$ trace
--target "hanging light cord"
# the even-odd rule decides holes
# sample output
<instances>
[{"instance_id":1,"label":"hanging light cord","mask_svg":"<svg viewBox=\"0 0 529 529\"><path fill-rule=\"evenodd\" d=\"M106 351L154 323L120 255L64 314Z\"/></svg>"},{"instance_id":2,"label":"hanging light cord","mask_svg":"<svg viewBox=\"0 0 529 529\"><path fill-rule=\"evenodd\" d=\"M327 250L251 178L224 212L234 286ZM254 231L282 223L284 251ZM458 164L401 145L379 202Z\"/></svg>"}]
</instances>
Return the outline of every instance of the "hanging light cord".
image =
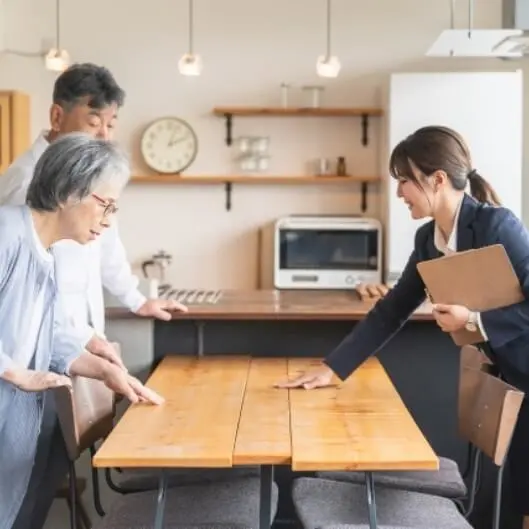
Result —
<instances>
[{"instance_id":1,"label":"hanging light cord","mask_svg":"<svg viewBox=\"0 0 529 529\"><path fill-rule=\"evenodd\" d=\"M56 47L59 52L61 48L60 45L60 0L56 0Z\"/></svg>"},{"instance_id":2,"label":"hanging light cord","mask_svg":"<svg viewBox=\"0 0 529 529\"><path fill-rule=\"evenodd\" d=\"M194 15L193 10L193 0L189 0L189 54L193 56L194 50L193 52L194 46L194 38L193 29L194 25L193 16Z\"/></svg>"},{"instance_id":3,"label":"hanging light cord","mask_svg":"<svg viewBox=\"0 0 529 529\"><path fill-rule=\"evenodd\" d=\"M327 0L327 51L326 58L327 62L330 59L331 55L331 0Z\"/></svg>"},{"instance_id":4,"label":"hanging light cord","mask_svg":"<svg viewBox=\"0 0 529 529\"><path fill-rule=\"evenodd\" d=\"M474 5L473 0L468 0L468 38L471 39L472 37L473 21L473 17Z\"/></svg>"}]
</instances>

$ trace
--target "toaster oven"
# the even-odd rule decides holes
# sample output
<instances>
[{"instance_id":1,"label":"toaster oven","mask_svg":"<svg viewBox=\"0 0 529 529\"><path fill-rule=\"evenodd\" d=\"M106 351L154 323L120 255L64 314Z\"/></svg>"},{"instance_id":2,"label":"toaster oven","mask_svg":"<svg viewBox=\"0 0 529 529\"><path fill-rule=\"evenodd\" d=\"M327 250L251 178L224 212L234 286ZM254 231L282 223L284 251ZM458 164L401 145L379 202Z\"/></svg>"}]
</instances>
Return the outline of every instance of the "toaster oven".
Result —
<instances>
[{"instance_id":1,"label":"toaster oven","mask_svg":"<svg viewBox=\"0 0 529 529\"><path fill-rule=\"evenodd\" d=\"M353 289L360 283L374 283L378 284L382 282L382 225L377 219L351 216L304 216L283 217L263 228L260 234L260 289Z\"/></svg>"}]
</instances>

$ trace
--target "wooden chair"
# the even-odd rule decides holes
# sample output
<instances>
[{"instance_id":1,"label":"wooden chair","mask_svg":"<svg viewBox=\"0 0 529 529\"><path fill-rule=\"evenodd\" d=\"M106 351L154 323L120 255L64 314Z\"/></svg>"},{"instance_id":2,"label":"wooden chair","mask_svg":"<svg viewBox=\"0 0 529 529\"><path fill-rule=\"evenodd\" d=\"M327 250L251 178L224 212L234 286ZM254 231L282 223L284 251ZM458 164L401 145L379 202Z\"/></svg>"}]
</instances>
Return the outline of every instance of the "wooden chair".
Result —
<instances>
[{"instance_id":1,"label":"wooden chair","mask_svg":"<svg viewBox=\"0 0 529 529\"><path fill-rule=\"evenodd\" d=\"M80 377L72 379L72 388L66 387L60 387L52 390L56 400L56 406L61 429L65 442L70 463L69 473L70 515L70 524L72 529L76 529L78 517L76 508L78 504L75 499L78 494L75 463L82 453L88 449L94 454L96 442L106 437L112 429L115 411L115 404L114 393L105 386L103 382ZM92 467L92 479L94 502L97 512L101 517L105 514L101 504L98 471Z\"/></svg>"},{"instance_id":2,"label":"wooden chair","mask_svg":"<svg viewBox=\"0 0 529 529\"><path fill-rule=\"evenodd\" d=\"M460 506L460 510L467 516L471 513L478 487L480 464L480 454L469 442L468 447L467 467L462 474L456 461L443 457L439 457L439 470L433 471L391 471L373 473L376 486L435 495L452 499ZM460 388L465 387L465 376L469 369L480 369L482 365L490 365L488 358L478 349L474 347L466 347L461 349L460 364ZM317 477L332 480L358 484L365 484L365 477L362 472L352 471L328 471L315 473ZM464 480L469 474L471 478L470 486L468 490ZM462 420L461 407L458 414L460 426Z\"/></svg>"},{"instance_id":3,"label":"wooden chair","mask_svg":"<svg viewBox=\"0 0 529 529\"><path fill-rule=\"evenodd\" d=\"M459 392L459 433L480 452L489 457L499 469L494 507L493 528L499 529L502 474L503 467L524 394L492 374L490 363L476 362L477 355L475 348L464 347L462 351L462 369ZM343 529L359 529L368 527L368 517L365 487L358 484L315 477L317 478L298 478L293 485L293 499L295 507L304 529L335 529L339 526ZM401 528L428 529L471 529L470 525L451 499L417 492L380 487L376 493L376 504L379 529Z\"/></svg>"}]
</instances>

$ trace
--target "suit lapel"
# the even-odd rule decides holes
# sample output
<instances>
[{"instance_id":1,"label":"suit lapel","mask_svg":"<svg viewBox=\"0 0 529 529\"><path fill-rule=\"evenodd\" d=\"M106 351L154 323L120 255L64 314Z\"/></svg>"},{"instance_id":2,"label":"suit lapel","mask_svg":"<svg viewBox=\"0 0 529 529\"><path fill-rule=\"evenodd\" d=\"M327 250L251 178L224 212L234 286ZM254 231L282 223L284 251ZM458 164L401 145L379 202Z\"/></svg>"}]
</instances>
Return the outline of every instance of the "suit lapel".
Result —
<instances>
[{"instance_id":1,"label":"suit lapel","mask_svg":"<svg viewBox=\"0 0 529 529\"><path fill-rule=\"evenodd\" d=\"M457 251L465 251L473 248L475 238L474 235L474 227L473 225L479 204L474 198L465 193L462 204L457 229Z\"/></svg>"}]
</instances>

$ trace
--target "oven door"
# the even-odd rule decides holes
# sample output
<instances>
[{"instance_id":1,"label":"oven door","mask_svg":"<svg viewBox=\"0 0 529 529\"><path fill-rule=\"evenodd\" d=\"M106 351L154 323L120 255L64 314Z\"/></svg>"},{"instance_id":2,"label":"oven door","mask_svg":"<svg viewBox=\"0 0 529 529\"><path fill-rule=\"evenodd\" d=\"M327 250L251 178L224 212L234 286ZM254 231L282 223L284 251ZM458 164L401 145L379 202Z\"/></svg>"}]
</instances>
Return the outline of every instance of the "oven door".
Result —
<instances>
[{"instance_id":1,"label":"oven door","mask_svg":"<svg viewBox=\"0 0 529 529\"><path fill-rule=\"evenodd\" d=\"M275 288L353 289L360 282L381 283L380 230L377 226L365 226L356 228L348 226L340 227L336 226L319 228L303 226L304 227L284 227L278 230L276 237L276 244L274 274Z\"/></svg>"}]
</instances>

